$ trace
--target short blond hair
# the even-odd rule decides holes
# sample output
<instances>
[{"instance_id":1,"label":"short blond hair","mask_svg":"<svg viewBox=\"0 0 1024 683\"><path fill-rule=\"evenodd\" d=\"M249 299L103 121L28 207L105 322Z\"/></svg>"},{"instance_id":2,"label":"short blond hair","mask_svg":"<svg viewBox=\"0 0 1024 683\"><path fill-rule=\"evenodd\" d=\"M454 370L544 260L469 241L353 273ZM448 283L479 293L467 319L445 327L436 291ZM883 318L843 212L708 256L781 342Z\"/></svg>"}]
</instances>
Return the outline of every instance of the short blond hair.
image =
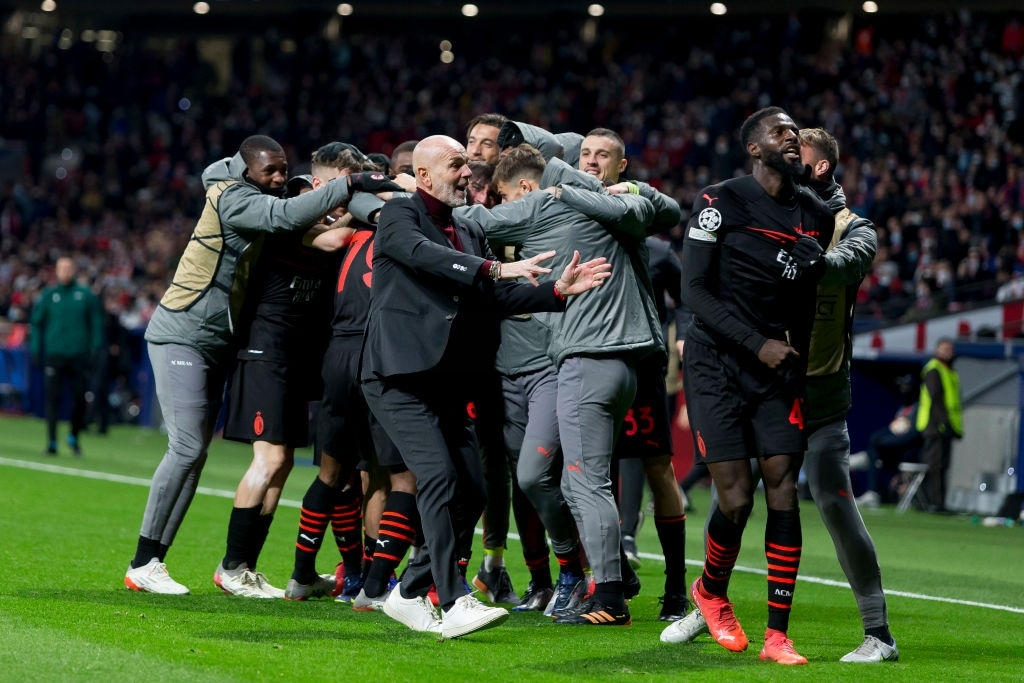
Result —
<instances>
[{"instance_id":1,"label":"short blond hair","mask_svg":"<svg viewBox=\"0 0 1024 683\"><path fill-rule=\"evenodd\" d=\"M823 129L819 128L807 128L799 131L800 142L810 147L816 151L822 160L825 160L829 165L829 175L833 174L838 164L839 156L839 146L837 140L829 133Z\"/></svg>"}]
</instances>

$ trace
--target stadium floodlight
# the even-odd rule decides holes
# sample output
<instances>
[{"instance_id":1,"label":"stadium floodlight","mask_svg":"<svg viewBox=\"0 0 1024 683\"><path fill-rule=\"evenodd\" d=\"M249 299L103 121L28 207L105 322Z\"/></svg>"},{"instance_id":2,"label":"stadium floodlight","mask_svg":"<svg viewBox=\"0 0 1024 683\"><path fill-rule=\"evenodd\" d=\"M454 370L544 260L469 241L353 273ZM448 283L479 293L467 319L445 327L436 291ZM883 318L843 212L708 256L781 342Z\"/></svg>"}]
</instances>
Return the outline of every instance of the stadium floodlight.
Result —
<instances>
[{"instance_id":1,"label":"stadium floodlight","mask_svg":"<svg viewBox=\"0 0 1024 683\"><path fill-rule=\"evenodd\" d=\"M451 41L445 39L440 42L439 47L441 51L449 51L452 49L452 45Z\"/></svg>"},{"instance_id":2,"label":"stadium floodlight","mask_svg":"<svg viewBox=\"0 0 1024 683\"><path fill-rule=\"evenodd\" d=\"M342 3L337 6L336 11L340 16L349 16L353 14L354 8L352 4L348 3Z\"/></svg>"},{"instance_id":3,"label":"stadium floodlight","mask_svg":"<svg viewBox=\"0 0 1024 683\"><path fill-rule=\"evenodd\" d=\"M719 2L715 2L710 5L710 11L713 15L720 16L727 14L727 8L725 4Z\"/></svg>"},{"instance_id":4,"label":"stadium floodlight","mask_svg":"<svg viewBox=\"0 0 1024 683\"><path fill-rule=\"evenodd\" d=\"M598 3L594 3L589 5L587 11L589 16L594 17L598 17L603 16L605 10L604 6Z\"/></svg>"},{"instance_id":5,"label":"stadium floodlight","mask_svg":"<svg viewBox=\"0 0 1024 683\"><path fill-rule=\"evenodd\" d=\"M474 17L478 16L479 12L479 7L475 4L471 3L467 3L462 6L461 11L464 17Z\"/></svg>"},{"instance_id":6,"label":"stadium floodlight","mask_svg":"<svg viewBox=\"0 0 1024 683\"><path fill-rule=\"evenodd\" d=\"M440 60L442 63L449 64L454 61L454 53L448 50L440 52Z\"/></svg>"},{"instance_id":7,"label":"stadium floodlight","mask_svg":"<svg viewBox=\"0 0 1024 683\"><path fill-rule=\"evenodd\" d=\"M865 13L878 13L879 7L877 3L871 0L868 0L863 3L862 8Z\"/></svg>"},{"instance_id":8,"label":"stadium floodlight","mask_svg":"<svg viewBox=\"0 0 1024 683\"><path fill-rule=\"evenodd\" d=\"M210 5L206 2L201 1L195 3L192 8L194 13L200 15L205 15L209 13L210 9Z\"/></svg>"},{"instance_id":9,"label":"stadium floodlight","mask_svg":"<svg viewBox=\"0 0 1024 683\"><path fill-rule=\"evenodd\" d=\"M43 0L40 6L40 9L45 12L54 12L57 8L57 3L53 0Z\"/></svg>"}]
</instances>

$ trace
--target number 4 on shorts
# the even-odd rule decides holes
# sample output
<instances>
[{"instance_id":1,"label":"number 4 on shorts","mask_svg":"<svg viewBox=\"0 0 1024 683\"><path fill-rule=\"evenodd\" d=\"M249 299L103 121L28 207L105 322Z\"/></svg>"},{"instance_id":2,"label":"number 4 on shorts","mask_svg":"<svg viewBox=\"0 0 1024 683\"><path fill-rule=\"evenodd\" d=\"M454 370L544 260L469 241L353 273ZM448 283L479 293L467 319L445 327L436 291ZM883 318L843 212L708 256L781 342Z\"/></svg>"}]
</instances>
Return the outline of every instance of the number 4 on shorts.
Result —
<instances>
[{"instance_id":1,"label":"number 4 on shorts","mask_svg":"<svg viewBox=\"0 0 1024 683\"><path fill-rule=\"evenodd\" d=\"M794 400L788 419L789 423L797 426L799 430L804 431L804 419L802 411L802 406L803 400L799 398Z\"/></svg>"}]
</instances>

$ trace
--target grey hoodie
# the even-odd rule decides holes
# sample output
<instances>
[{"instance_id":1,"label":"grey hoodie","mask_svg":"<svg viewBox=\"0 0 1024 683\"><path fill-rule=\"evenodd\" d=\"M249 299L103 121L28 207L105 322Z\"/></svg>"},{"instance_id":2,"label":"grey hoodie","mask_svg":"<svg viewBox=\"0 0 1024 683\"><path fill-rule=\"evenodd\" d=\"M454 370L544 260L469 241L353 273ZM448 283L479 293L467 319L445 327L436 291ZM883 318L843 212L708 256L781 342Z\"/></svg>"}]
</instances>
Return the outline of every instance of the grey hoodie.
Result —
<instances>
[{"instance_id":1,"label":"grey hoodie","mask_svg":"<svg viewBox=\"0 0 1024 683\"><path fill-rule=\"evenodd\" d=\"M546 191L533 191L516 201L488 210L478 205L455 211L455 220L476 222L483 228L493 248L516 246L523 258L553 249L558 253L546 266L559 274L577 249L583 261L604 255L612 265L612 277L601 287L569 300L565 313L511 318L502 322L502 338L497 364L502 374L513 375L560 363L566 356L576 354L647 354L663 346L657 314L652 297L633 266L633 259L646 261L645 230L654 214L650 202L637 195L609 195L597 180L555 158L550 160L540 182L543 187L561 186L560 200Z\"/></svg>"},{"instance_id":2,"label":"grey hoodie","mask_svg":"<svg viewBox=\"0 0 1024 683\"><path fill-rule=\"evenodd\" d=\"M207 192L206 205L179 263L171 284L147 327L145 338L153 344L173 343L192 346L214 364L225 365L233 355L231 345L252 266L258 256L264 234L307 229L322 216L350 199L347 181L330 181L323 189L284 200L264 193L244 179L245 164L240 154L212 163L203 171L202 180Z\"/></svg>"}]
</instances>

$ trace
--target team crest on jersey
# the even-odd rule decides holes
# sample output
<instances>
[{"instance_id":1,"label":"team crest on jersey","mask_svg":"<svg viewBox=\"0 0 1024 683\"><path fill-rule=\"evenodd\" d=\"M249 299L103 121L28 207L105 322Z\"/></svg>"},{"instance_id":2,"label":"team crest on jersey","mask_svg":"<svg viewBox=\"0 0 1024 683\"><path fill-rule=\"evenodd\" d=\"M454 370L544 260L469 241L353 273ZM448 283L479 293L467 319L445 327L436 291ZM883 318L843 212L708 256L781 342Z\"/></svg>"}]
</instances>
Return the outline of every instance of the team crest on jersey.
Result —
<instances>
[{"instance_id":1,"label":"team crest on jersey","mask_svg":"<svg viewBox=\"0 0 1024 683\"><path fill-rule=\"evenodd\" d=\"M708 232L714 232L719 228L722 222L722 216L719 210L711 207L707 207L701 211L698 217L698 224L700 228Z\"/></svg>"},{"instance_id":2,"label":"team crest on jersey","mask_svg":"<svg viewBox=\"0 0 1024 683\"><path fill-rule=\"evenodd\" d=\"M706 231L695 226L689 228L689 237L694 240L708 242L717 242L717 236L715 233Z\"/></svg>"}]
</instances>

